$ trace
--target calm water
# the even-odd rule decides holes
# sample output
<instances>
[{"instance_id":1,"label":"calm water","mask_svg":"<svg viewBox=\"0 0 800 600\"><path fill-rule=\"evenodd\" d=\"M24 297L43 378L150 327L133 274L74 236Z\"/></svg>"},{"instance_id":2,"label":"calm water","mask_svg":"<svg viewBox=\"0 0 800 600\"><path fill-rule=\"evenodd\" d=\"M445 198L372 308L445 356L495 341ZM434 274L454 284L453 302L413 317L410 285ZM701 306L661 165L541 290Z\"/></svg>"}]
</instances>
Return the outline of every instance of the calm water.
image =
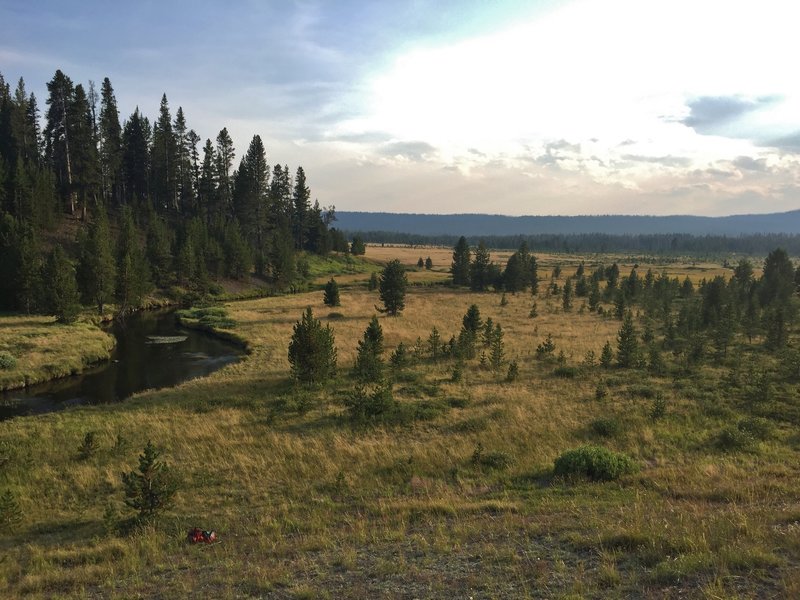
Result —
<instances>
[{"instance_id":1,"label":"calm water","mask_svg":"<svg viewBox=\"0 0 800 600\"><path fill-rule=\"evenodd\" d=\"M197 331L178 328L173 311L148 311L129 316L123 321L115 322L111 329L118 341L111 361L80 375L45 383L21 390L14 390L0 393L0 420L19 415L46 413L67 408L74 405L118 402L141 390L173 386L188 379L204 376L239 359L243 353L230 344ZM166 344L157 336L175 338Z\"/></svg>"}]
</instances>

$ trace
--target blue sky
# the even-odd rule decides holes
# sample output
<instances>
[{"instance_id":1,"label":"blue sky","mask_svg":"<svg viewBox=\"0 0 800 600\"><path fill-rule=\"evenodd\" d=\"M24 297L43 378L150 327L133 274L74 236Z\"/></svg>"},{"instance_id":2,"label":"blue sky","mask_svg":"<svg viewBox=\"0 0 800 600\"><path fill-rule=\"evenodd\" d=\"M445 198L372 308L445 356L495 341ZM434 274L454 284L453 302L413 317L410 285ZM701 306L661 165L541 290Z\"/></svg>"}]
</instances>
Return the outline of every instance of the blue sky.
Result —
<instances>
[{"instance_id":1,"label":"blue sky","mask_svg":"<svg viewBox=\"0 0 800 600\"><path fill-rule=\"evenodd\" d=\"M0 71L13 85L21 75L44 107L45 84L59 67L78 84L111 78L124 120L137 105L146 115L155 116L162 93L166 93L173 113L182 105L189 124L205 139L228 127L240 158L255 133L265 141L269 162L304 166L314 198L337 209L403 212L487 212L509 214L727 214L800 209L800 84L795 74L795 26L800 10L791 2L585 0L565 1L256 2L23 2L0 0Z\"/></svg>"}]
</instances>

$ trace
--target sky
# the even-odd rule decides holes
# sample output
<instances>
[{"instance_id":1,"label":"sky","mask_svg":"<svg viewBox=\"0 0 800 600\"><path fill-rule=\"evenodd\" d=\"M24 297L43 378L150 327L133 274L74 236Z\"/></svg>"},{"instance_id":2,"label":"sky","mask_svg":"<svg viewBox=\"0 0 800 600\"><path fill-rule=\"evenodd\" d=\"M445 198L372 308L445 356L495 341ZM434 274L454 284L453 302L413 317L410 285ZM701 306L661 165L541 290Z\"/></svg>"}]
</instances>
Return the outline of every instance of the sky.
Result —
<instances>
[{"instance_id":1,"label":"sky","mask_svg":"<svg viewBox=\"0 0 800 600\"><path fill-rule=\"evenodd\" d=\"M76 83L112 81L123 121L138 107L153 120L165 92L173 115L181 105L189 124L205 141L226 126L235 142L238 163L255 133L264 140L269 164L303 165L314 200L340 210L431 213L554 214L675 214L720 215L787 211L800 208L800 81L796 66L799 5L793 1L639 0L443 0L173 1L0 0L0 72L13 87L21 76L45 110L46 84L59 68Z\"/></svg>"}]
</instances>

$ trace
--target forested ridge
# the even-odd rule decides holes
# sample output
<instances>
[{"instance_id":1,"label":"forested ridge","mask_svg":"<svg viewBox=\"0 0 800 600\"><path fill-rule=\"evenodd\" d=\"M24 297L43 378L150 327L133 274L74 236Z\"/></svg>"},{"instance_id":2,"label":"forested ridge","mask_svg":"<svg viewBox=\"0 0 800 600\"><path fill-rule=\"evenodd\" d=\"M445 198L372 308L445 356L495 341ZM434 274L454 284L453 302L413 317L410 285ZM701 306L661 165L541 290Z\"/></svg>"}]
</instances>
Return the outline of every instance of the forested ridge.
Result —
<instances>
[{"instance_id":1,"label":"forested ridge","mask_svg":"<svg viewBox=\"0 0 800 600\"><path fill-rule=\"evenodd\" d=\"M236 167L237 153L226 127L203 144L180 107L172 114L166 94L162 96L157 116L153 122L138 108L121 122L112 82L106 76L98 90L93 82L77 85L59 69L47 84L48 95L43 112L35 95L27 92L22 77L13 90L0 73L0 310L49 313L68 321L82 303L100 309L113 302L122 311L139 306L154 288L178 289L202 294L214 289L214 281L220 278L246 279L253 273L273 288L285 288L296 279L298 252L323 254L348 248L344 237L331 226L335 210L311 203L311 194L302 165L292 173L287 165L268 165L265 145L256 134ZM64 240L67 223L77 224L72 238Z\"/></svg>"}]
</instances>

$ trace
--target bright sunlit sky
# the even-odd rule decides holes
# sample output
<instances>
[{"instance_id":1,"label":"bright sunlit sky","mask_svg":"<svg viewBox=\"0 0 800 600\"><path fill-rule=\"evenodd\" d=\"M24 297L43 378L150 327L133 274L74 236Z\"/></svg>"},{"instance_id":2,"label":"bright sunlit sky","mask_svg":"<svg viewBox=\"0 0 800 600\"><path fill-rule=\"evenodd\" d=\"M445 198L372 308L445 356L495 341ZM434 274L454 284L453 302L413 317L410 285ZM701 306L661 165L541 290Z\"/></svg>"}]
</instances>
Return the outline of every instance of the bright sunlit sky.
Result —
<instances>
[{"instance_id":1,"label":"bright sunlit sky","mask_svg":"<svg viewBox=\"0 0 800 600\"><path fill-rule=\"evenodd\" d=\"M800 209L800 79L797 67L800 5L791 1L636 0L492 1L421 0L411 1L206 2L26 1L0 0L0 71L13 88L21 75L45 111L46 83L60 67L76 84L110 77L124 121L137 106L153 120L164 92L173 114L182 105L189 124L205 141L225 126L232 133L239 161L255 133L265 141L268 162L304 166L314 199L342 210L443 213L558 214L685 214L718 215Z\"/></svg>"}]
</instances>

